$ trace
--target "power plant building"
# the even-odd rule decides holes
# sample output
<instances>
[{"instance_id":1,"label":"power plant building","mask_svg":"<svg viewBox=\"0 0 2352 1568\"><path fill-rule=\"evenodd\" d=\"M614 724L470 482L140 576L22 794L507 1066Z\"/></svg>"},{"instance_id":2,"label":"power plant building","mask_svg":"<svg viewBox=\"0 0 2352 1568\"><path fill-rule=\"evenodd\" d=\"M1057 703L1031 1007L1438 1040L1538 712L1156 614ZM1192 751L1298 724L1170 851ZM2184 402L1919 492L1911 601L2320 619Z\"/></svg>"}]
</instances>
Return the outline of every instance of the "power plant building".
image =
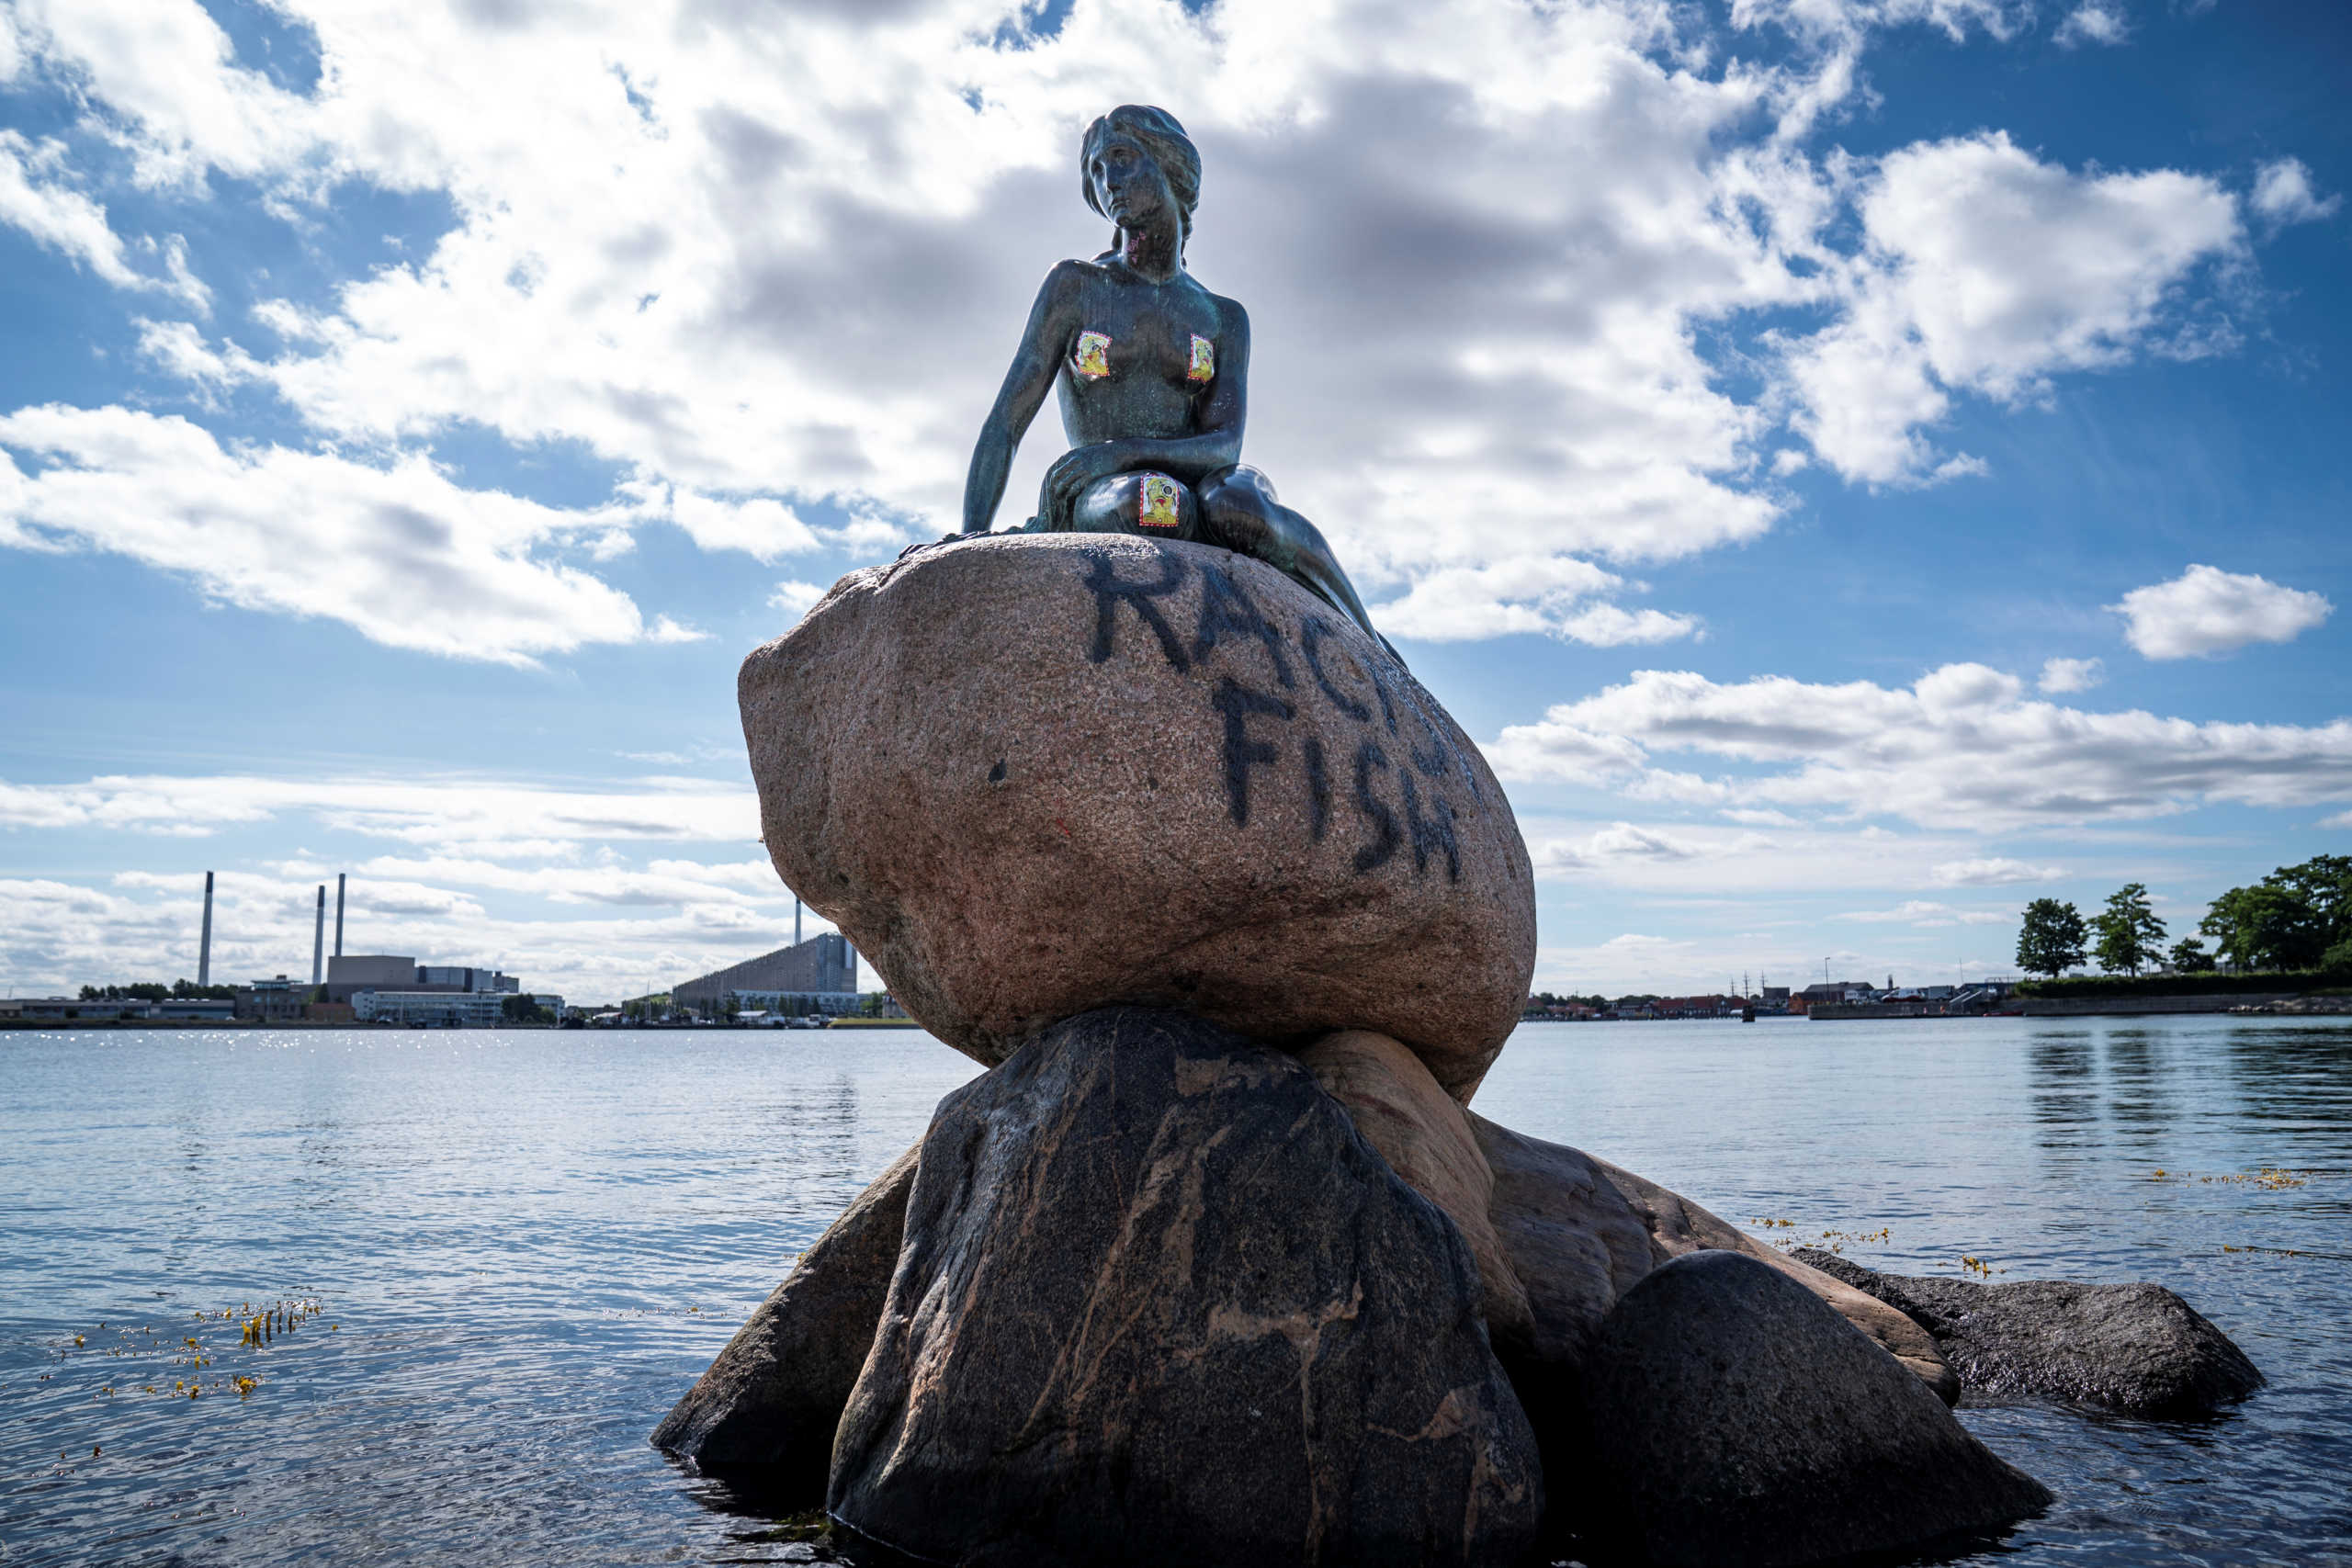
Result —
<instances>
[{"instance_id":1,"label":"power plant building","mask_svg":"<svg viewBox=\"0 0 2352 1568\"><path fill-rule=\"evenodd\" d=\"M712 1017L726 1011L730 999L739 1011L841 1015L857 1011L856 954L839 932L827 933L672 987L672 1004Z\"/></svg>"},{"instance_id":2,"label":"power plant building","mask_svg":"<svg viewBox=\"0 0 2352 1568\"><path fill-rule=\"evenodd\" d=\"M419 965L412 955L336 955L326 962L326 1000L338 1003L353 1002L360 991L441 993L520 993L520 980L494 970L454 965Z\"/></svg>"}]
</instances>

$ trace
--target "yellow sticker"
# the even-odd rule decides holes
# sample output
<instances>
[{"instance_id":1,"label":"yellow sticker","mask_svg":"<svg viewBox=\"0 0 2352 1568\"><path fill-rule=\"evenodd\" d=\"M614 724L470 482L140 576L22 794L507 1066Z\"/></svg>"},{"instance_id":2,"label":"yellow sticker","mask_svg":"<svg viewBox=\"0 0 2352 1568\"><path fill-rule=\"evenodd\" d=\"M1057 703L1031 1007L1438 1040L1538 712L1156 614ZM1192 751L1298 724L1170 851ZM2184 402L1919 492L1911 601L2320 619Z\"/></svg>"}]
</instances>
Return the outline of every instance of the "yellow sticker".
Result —
<instances>
[{"instance_id":1,"label":"yellow sticker","mask_svg":"<svg viewBox=\"0 0 2352 1568\"><path fill-rule=\"evenodd\" d=\"M1187 378L1190 382L1205 383L1215 377L1214 347L1209 339L1194 334L1190 339L1190 357Z\"/></svg>"},{"instance_id":2,"label":"yellow sticker","mask_svg":"<svg viewBox=\"0 0 2352 1568\"><path fill-rule=\"evenodd\" d=\"M1147 473L1142 476L1138 510L1138 525L1142 529L1173 531L1180 526L1179 502L1180 494L1177 483L1171 477L1157 473Z\"/></svg>"},{"instance_id":3,"label":"yellow sticker","mask_svg":"<svg viewBox=\"0 0 2352 1568\"><path fill-rule=\"evenodd\" d=\"M1072 363L1073 370L1078 376L1091 379L1105 378L1110 374L1107 355L1113 340L1107 333L1092 331L1083 331L1078 338Z\"/></svg>"}]
</instances>

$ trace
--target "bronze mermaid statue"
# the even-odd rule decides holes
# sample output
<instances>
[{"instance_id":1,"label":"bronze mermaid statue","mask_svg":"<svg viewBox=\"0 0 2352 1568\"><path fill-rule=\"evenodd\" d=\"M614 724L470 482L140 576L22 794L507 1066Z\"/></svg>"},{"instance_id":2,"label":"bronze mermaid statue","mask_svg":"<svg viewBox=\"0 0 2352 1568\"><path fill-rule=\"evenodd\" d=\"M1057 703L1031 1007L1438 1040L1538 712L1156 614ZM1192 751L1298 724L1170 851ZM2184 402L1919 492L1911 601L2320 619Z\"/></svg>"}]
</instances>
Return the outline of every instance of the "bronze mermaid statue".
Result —
<instances>
[{"instance_id":1,"label":"bronze mermaid statue","mask_svg":"<svg viewBox=\"0 0 2352 1568\"><path fill-rule=\"evenodd\" d=\"M975 446L964 494L964 534L989 532L1015 452L1050 387L1057 387L1069 449L1047 470L1029 531L1119 532L1213 544L1264 561L1292 577L1386 645L1316 525L1280 502L1263 473L1241 462L1250 338L1248 316L1238 302L1206 291L1184 268L1184 252L1200 188L1200 157L1178 120L1159 107L1127 105L1093 121L1081 142L1082 191L1090 207L1117 226L1114 246L1090 261L1066 260L1054 267L1039 291L1017 352Z\"/></svg>"}]
</instances>

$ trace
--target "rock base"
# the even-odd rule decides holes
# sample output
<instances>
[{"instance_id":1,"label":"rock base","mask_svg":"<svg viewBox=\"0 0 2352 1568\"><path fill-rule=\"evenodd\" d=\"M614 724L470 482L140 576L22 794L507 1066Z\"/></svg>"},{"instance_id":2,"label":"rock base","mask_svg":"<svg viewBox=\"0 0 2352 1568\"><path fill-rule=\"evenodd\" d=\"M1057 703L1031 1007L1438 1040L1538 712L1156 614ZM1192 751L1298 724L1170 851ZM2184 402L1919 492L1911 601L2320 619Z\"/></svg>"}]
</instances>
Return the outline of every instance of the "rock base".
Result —
<instances>
[{"instance_id":1,"label":"rock base","mask_svg":"<svg viewBox=\"0 0 2352 1568\"><path fill-rule=\"evenodd\" d=\"M923 1142L890 1298L836 1442L828 1510L852 1529L894 1550L944 1563L1509 1564L1532 1543L1544 1506L1539 1466L1527 1420L1487 1345L1471 1253L1442 1213L1400 1180L1299 1063L1186 1014L1110 1008L1060 1023L944 1101Z\"/></svg>"}]
</instances>

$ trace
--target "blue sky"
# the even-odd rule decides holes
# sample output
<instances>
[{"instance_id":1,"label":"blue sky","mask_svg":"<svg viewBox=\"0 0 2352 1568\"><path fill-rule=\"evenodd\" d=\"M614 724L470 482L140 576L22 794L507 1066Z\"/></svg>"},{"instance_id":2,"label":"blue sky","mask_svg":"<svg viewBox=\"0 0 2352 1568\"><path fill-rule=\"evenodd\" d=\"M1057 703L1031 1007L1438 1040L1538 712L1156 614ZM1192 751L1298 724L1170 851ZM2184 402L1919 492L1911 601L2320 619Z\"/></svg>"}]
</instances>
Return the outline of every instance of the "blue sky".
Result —
<instances>
[{"instance_id":1,"label":"blue sky","mask_svg":"<svg viewBox=\"0 0 2352 1568\"><path fill-rule=\"evenodd\" d=\"M966 456L1038 278L1104 238L1071 178L1079 130L1115 102L1161 103L1192 129L1207 166L1191 265L1254 318L1252 459L1330 535L1390 635L1504 775L1540 873L1542 988L1684 990L1832 972L1917 983L2009 969L2018 906L2145 881L2177 931L2221 889L2352 840L2350 378L2352 22L2338 7L2175 0L1748 0L1724 5L988 3L267 5L241 0L0 0L0 982L18 991L192 973L202 872L220 874L215 977L302 971L313 886L352 873L349 948L499 964L580 998L618 996L762 951L790 932L791 903L757 847L732 671L839 574L953 525ZM1041 420L1008 492L1027 495L1060 443Z\"/></svg>"}]
</instances>

